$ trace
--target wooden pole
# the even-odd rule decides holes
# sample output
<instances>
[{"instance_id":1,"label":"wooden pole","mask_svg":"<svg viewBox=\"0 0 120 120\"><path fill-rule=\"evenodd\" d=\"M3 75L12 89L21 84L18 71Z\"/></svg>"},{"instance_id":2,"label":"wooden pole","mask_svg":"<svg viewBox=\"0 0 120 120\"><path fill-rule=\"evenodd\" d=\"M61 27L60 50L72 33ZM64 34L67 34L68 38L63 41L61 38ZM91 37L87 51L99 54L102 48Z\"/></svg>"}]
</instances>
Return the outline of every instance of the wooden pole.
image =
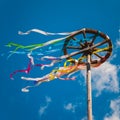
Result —
<instances>
[{"instance_id":1,"label":"wooden pole","mask_svg":"<svg viewBox=\"0 0 120 120\"><path fill-rule=\"evenodd\" d=\"M86 78L87 86L87 112L88 120L92 120L92 95L91 82L91 71L90 58L91 57L88 53L87 58L87 66L86 64L87 68Z\"/></svg>"}]
</instances>

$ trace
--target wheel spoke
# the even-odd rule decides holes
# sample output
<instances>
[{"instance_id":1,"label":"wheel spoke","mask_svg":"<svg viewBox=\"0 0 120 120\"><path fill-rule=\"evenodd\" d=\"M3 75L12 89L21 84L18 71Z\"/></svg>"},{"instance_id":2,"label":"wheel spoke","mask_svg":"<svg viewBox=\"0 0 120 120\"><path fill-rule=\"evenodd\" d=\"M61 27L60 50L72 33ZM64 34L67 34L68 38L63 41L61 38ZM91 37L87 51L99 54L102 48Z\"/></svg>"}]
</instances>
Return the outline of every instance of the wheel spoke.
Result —
<instances>
[{"instance_id":1,"label":"wheel spoke","mask_svg":"<svg viewBox=\"0 0 120 120\"><path fill-rule=\"evenodd\" d=\"M70 49L82 49L80 47L72 46L68 46L65 48Z\"/></svg>"},{"instance_id":2,"label":"wheel spoke","mask_svg":"<svg viewBox=\"0 0 120 120\"><path fill-rule=\"evenodd\" d=\"M91 44L93 44L97 36L96 34L92 39Z\"/></svg>"},{"instance_id":3,"label":"wheel spoke","mask_svg":"<svg viewBox=\"0 0 120 120\"><path fill-rule=\"evenodd\" d=\"M86 34L84 30L82 33L83 33L83 37L86 38Z\"/></svg>"},{"instance_id":4,"label":"wheel spoke","mask_svg":"<svg viewBox=\"0 0 120 120\"><path fill-rule=\"evenodd\" d=\"M80 47L84 47L85 46L81 43L78 43L82 46Z\"/></svg>"},{"instance_id":5,"label":"wheel spoke","mask_svg":"<svg viewBox=\"0 0 120 120\"><path fill-rule=\"evenodd\" d=\"M86 45L87 43L86 37L87 38L85 31L81 32L83 33L83 36L85 40Z\"/></svg>"},{"instance_id":6,"label":"wheel spoke","mask_svg":"<svg viewBox=\"0 0 120 120\"><path fill-rule=\"evenodd\" d=\"M74 37L72 37L73 40L78 40Z\"/></svg>"},{"instance_id":7,"label":"wheel spoke","mask_svg":"<svg viewBox=\"0 0 120 120\"><path fill-rule=\"evenodd\" d=\"M80 61L86 58L86 54L84 52L83 55L77 60Z\"/></svg>"},{"instance_id":8,"label":"wheel spoke","mask_svg":"<svg viewBox=\"0 0 120 120\"><path fill-rule=\"evenodd\" d=\"M95 53L93 54L102 59L103 57L98 54L99 53Z\"/></svg>"},{"instance_id":9,"label":"wheel spoke","mask_svg":"<svg viewBox=\"0 0 120 120\"><path fill-rule=\"evenodd\" d=\"M108 42L109 41L105 39L105 40L92 46L91 48L95 48L104 44Z\"/></svg>"},{"instance_id":10,"label":"wheel spoke","mask_svg":"<svg viewBox=\"0 0 120 120\"><path fill-rule=\"evenodd\" d=\"M80 41L79 45L80 43L81 47L85 47L84 46ZM78 40L74 37L72 37L73 40Z\"/></svg>"}]
</instances>

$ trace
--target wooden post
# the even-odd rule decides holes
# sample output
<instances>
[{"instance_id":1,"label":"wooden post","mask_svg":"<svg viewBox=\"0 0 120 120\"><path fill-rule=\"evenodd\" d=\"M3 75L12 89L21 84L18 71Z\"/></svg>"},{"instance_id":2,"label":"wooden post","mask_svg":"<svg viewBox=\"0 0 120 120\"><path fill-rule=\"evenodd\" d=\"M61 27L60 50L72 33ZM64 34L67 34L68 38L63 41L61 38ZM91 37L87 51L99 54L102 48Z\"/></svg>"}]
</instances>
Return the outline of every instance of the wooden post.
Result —
<instances>
[{"instance_id":1,"label":"wooden post","mask_svg":"<svg viewBox=\"0 0 120 120\"><path fill-rule=\"evenodd\" d=\"M90 58L91 57L88 53L87 58L87 65L86 63L87 69L86 77L87 87L87 112L88 120L92 120L92 96L91 83L91 71Z\"/></svg>"}]
</instances>

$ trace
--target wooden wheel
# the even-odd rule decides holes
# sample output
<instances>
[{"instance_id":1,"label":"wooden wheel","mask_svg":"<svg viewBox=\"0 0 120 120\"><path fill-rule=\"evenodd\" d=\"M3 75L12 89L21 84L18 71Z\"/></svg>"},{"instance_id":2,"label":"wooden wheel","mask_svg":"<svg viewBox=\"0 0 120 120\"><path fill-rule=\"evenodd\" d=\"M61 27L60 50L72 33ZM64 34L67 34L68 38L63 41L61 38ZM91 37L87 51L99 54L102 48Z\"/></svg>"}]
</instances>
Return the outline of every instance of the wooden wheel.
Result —
<instances>
[{"instance_id":1,"label":"wooden wheel","mask_svg":"<svg viewBox=\"0 0 120 120\"><path fill-rule=\"evenodd\" d=\"M63 49L64 55L66 55L68 56L67 59L73 59L73 61L70 62L74 62L74 58L78 60L80 64L83 63L81 64L86 64L86 56L89 54L91 56L90 61L92 66L94 67L99 65L105 62L110 56L112 52L112 44L110 38L105 34L99 31L91 29L85 28L84 28L80 30L76 32L75 32L68 37L65 41Z\"/></svg>"}]
</instances>

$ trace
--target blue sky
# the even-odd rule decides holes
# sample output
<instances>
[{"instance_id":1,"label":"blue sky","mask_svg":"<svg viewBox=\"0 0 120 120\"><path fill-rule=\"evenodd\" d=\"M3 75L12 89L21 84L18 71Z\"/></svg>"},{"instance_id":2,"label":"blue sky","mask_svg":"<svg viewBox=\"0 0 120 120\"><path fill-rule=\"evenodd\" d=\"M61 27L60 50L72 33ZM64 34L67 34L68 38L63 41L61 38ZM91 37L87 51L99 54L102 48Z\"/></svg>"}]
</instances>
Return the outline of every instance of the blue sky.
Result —
<instances>
[{"instance_id":1,"label":"blue sky","mask_svg":"<svg viewBox=\"0 0 120 120\"><path fill-rule=\"evenodd\" d=\"M0 69L1 73L0 80L1 84L0 91L0 119L3 120L69 120L86 120L86 86L84 78L86 72L81 70L79 78L75 81L63 81L57 80L47 83L42 84L38 87L33 89L28 93L22 93L21 88L28 84L20 79L20 74L16 76L15 80L10 80L9 75L12 72L17 69L25 68L27 64L28 60L25 54L23 55L16 54L12 56L8 59L7 56L10 49L4 46L9 42L12 41L17 43L26 45L34 43L39 43L44 42L44 39L41 39L41 36L35 33L27 36L22 36L18 35L18 30L25 31L31 29L36 28L51 32L69 32L83 28L90 28L99 30L109 35L111 39L114 46L113 49L113 53L109 60L102 65L98 68L92 70L93 102L93 112L94 120L120 120L120 109L118 105L120 104L120 94L119 90L120 86L119 82L120 80L120 58L119 54L120 48L120 8L120 1L118 0L78 0L43 0L19 0L21 1L13 0L0 0L0 39L1 43L0 56L1 60L0 65ZM39 71L30 75L39 75Z\"/></svg>"}]
</instances>

